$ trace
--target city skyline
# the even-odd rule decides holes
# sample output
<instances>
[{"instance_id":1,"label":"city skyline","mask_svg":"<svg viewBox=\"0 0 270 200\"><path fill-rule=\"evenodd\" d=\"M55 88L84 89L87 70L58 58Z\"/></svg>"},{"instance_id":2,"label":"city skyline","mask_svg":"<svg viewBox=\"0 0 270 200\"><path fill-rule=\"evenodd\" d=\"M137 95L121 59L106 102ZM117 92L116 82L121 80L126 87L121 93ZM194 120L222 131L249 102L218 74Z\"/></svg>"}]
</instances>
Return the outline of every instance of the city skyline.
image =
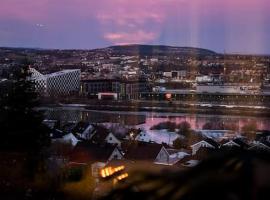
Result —
<instances>
[{"instance_id":1,"label":"city skyline","mask_svg":"<svg viewBox=\"0 0 270 200\"><path fill-rule=\"evenodd\" d=\"M15 47L28 47L43 48L66 49L92 49L105 47L114 45L133 44L157 44L173 46L189 46L210 49L220 53L226 52L231 53L241 53L270 54L270 26L268 22L270 15L266 10L270 6L270 2L266 0L243 0L235 1L231 0L221 1L208 0L204 1L192 0L188 1L184 0L150 0L146 2L141 0L134 1L120 0L113 1L109 0L92 1L82 0L77 1L71 0L59 1L45 0L38 1L26 0L3 0L0 10L0 46Z\"/></svg>"}]
</instances>

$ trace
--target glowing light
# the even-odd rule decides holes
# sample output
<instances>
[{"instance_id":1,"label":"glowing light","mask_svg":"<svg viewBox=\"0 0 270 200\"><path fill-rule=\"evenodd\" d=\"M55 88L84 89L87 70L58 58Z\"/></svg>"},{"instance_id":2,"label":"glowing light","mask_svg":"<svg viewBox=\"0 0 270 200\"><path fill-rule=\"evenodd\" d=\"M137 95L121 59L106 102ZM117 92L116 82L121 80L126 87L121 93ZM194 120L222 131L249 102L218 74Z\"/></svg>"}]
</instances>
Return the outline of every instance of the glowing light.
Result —
<instances>
[{"instance_id":1,"label":"glowing light","mask_svg":"<svg viewBox=\"0 0 270 200\"><path fill-rule=\"evenodd\" d=\"M129 173L124 173L126 174L123 174L117 177L116 179L119 181L126 179L129 175L127 174Z\"/></svg>"},{"instance_id":2,"label":"glowing light","mask_svg":"<svg viewBox=\"0 0 270 200\"><path fill-rule=\"evenodd\" d=\"M171 99L172 98L172 94L168 93L167 93L165 97L167 98L165 99Z\"/></svg>"},{"instance_id":3,"label":"glowing light","mask_svg":"<svg viewBox=\"0 0 270 200\"><path fill-rule=\"evenodd\" d=\"M100 174L102 178L106 178L111 176L120 171L124 170L125 168L125 166L119 166L114 168L112 167L108 167L101 170Z\"/></svg>"}]
</instances>

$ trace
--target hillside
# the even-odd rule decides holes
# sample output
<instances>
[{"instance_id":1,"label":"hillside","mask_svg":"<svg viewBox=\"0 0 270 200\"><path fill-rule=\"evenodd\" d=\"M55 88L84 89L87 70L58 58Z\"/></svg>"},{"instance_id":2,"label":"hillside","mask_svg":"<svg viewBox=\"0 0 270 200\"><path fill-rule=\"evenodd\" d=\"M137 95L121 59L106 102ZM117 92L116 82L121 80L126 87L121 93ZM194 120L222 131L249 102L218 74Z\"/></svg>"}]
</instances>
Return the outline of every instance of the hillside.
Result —
<instances>
[{"instance_id":1,"label":"hillside","mask_svg":"<svg viewBox=\"0 0 270 200\"><path fill-rule=\"evenodd\" d=\"M217 54L213 51L205 49L188 47L176 47L160 45L124 45L122 46L113 46L103 49L109 51L114 54L119 55L123 54L134 55L184 55L201 56L213 55Z\"/></svg>"}]
</instances>

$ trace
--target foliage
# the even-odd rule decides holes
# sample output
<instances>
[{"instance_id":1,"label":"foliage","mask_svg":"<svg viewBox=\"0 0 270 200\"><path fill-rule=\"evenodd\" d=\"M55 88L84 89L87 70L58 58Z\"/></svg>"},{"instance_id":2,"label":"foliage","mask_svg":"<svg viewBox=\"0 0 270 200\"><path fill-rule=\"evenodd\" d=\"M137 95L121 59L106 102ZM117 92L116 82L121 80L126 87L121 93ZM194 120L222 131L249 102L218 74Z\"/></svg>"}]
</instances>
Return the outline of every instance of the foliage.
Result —
<instances>
[{"instance_id":1,"label":"foliage","mask_svg":"<svg viewBox=\"0 0 270 200\"><path fill-rule=\"evenodd\" d=\"M8 88L7 92L0 94L0 129L1 131L0 150L9 151L20 151L27 152L33 154L38 154L41 150L41 149L49 144L49 131L47 127L42 123L43 119L43 114L35 110L35 109L39 104L37 93L35 91L34 83L28 80L29 72L28 68L29 64L28 60L24 60L18 68L14 71L14 75L9 88Z\"/></svg>"},{"instance_id":2,"label":"foliage","mask_svg":"<svg viewBox=\"0 0 270 200\"><path fill-rule=\"evenodd\" d=\"M252 141L256 138L257 124L255 122L251 122L247 124L242 127L242 135L246 137L251 141Z\"/></svg>"},{"instance_id":3,"label":"foliage","mask_svg":"<svg viewBox=\"0 0 270 200\"><path fill-rule=\"evenodd\" d=\"M185 136L186 135L188 135L191 130L191 127L189 123L187 122L183 122L179 124L173 123L175 122L166 121L168 122L162 122L158 124L151 127L151 130L161 130L165 129L169 131L173 132L177 129L179 130L178 133Z\"/></svg>"},{"instance_id":4,"label":"foliage","mask_svg":"<svg viewBox=\"0 0 270 200\"><path fill-rule=\"evenodd\" d=\"M172 132L175 131L176 127L177 129L177 124L169 121L165 122L162 122L158 124L151 127L150 129L153 130L160 130L167 129L167 130Z\"/></svg>"},{"instance_id":5,"label":"foliage","mask_svg":"<svg viewBox=\"0 0 270 200\"><path fill-rule=\"evenodd\" d=\"M212 120L212 121L205 123L202 128L206 130L233 130L235 131L239 128L232 122L225 122L218 120Z\"/></svg>"},{"instance_id":6,"label":"foliage","mask_svg":"<svg viewBox=\"0 0 270 200\"><path fill-rule=\"evenodd\" d=\"M128 182L129 183L120 185L108 195L105 199L115 199L120 200L124 199L157 200L165 199L170 200L196 200L201 199L218 200L228 200L235 199L239 200L258 199L269 199L270 180L270 176L267 174L270 164L269 154L257 154L252 152L236 151L231 152L222 152L202 162L195 167L188 170L170 171L169 170L163 173L136 172L130 175Z\"/></svg>"},{"instance_id":7,"label":"foliage","mask_svg":"<svg viewBox=\"0 0 270 200\"><path fill-rule=\"evenodd\" d=\"M83 176L83 169L79 167L77 168L72 168L67 171L67 178L69 182L77 182L81 180Z\"/></svg>"},{"instance_id":8,"label":"foliage","mask_svg":"<svg viewBox=\"0 0 270 200\"><path fill-rule=\"evenodd\" d=\"M187 122L183 122L181 123L176 127L179 129L178 134L182 135L186 137L189 137L190 136L192 131L191 128L190 124Z\"/></svg>"},{"instance_id":9,"label":"foliage","mask_svg":"<svg viewBox=\"0 0 270 200\"><path fill-rule=\"evenodd\" d=\"M91 173L91 168L86 168L88 169L85 169L82 177L81 180L80 180L76 182L69 182L65 183L61 189L61 190L63 193L65 198L63 199L79 199L77 200L91 199L95 186L95 181Z\"/></svg>"},{"instance_id":10,"label":"foliage","mask_svg":"<svg viewBox=\"0 0 270 200\"><path fill-rule=\"evenodd\" d=\"M177 149L187 148L187 143L185 139L176 138L173 142L173 146L176 150Z\"/></svg>"}]
</instances>

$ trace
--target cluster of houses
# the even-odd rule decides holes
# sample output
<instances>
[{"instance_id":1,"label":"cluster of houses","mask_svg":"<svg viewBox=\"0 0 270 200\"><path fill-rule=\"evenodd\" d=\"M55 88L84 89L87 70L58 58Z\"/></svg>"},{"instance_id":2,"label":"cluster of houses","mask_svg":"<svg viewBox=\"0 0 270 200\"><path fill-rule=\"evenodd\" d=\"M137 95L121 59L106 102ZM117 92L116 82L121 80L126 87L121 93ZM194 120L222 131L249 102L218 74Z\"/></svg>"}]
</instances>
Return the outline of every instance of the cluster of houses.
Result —
<instances>
[{"instance_id":1,"label":"cluster of houses","mask_svg":"<svg viewBox=\"0 0 270 200\"><path fill-rule=\"evenodd\" d=\"M256 141L248 142L243 138L239 138L218 140L207 137L193 144L188 149L176 149L166 144L159 144L155 143L150 140L146 140L147 136L147 132L134 129L135 130L130 130L124 135L117 135L112 133L108 129L101 125L84 122L77 123L69 123L58 129L54 128L52 129L51 134L52 143L57 145L66 144L70 144L70 151L65 154L52 154L53 158L61 159L66 166L71 167L89 166L92 170L92 175L98 179L100 169L105 167L116 161L119 162L129 162L129 164L133 164L141 162L146 162L163 167L177 167L181 168L192 167L198 164L200 161L208 156L210 152L215 152L224 149L237 149L263 151L270 151L270 132L266 131L263 131L257 134ZM51 122L47 121L48 125Z\"/></svg>"}]
</instances>

